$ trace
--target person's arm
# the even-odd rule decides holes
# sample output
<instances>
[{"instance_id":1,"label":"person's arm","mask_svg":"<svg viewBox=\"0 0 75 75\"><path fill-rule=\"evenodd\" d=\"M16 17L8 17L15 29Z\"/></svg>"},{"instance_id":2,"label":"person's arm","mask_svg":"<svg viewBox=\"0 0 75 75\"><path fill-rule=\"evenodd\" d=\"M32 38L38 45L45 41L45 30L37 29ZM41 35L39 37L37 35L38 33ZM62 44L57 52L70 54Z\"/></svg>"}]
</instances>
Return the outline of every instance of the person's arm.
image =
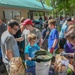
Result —
<instances>
[{"instance_id":1,"label":"person's arm","mask_svg":"<svg viewBox=\"0 0 75 75\"><path fill-rule=\"evenodd\" d=\"M38 35L37 39L39 40L39 46L42 47L43 40L41 34L40 30L39 32L38 30Z\"/></svg>"},{"instance_id":2,"label":"person's arm","mask_svg":"<svg viewBox=\"0 0 75 75\"><path fill-rule=\"evenodd\" d=\"M54 42L52 46L54 49L56 45L57 45L58 41L58 36L59 38L58 32L59 31L55 30L54 35L55 36L54 39L55 37Z\"/></svg>"},{"instance_id":3,"label":"person's arm","mask_svg":"<svg viewBox=\"0 0 75 75\"><path fill-rule=\"evenodd\" d=\"M21 36L22 37L16 38L15 37L16 41L20 41L19 42L24 40L25 36L23 33Z\"/></svg>"},{"instance_id":4,"label":"person's arm","mask_svg":"<svg viewBox=\"0 0 75 75\"><path fill-rule=\"evenodd\" d=\"M13 57L12 50L6 50L6 52L5 52L7 57L9 58L7 59L11 60Z\"/></svg>"},{"instance_id":5,"label":"person's arm","mask_svg":"<svg viewBox=\"0 0 75 75\"><path fill-rule=\"evenodd\" d=\"M9 60L11 60L13 57L13 51L12 53L13 49L13 38L12 37L8 37L6 40L4 46L5 44L5 53Z\"/></svg>"},{"instance_id":6,"label":"person's arm","mask_svg":"<svg viewBox=\"0 0 75 75\"><path fill-rule=\"evenodd\" d=\"M56 44L58 43L58 39L55 39L52 47L55 48Z\"/></svg>"},{"instance_id":7,"label":"person's arm","mask_svg":"<svg viewBox=\"0 0 75 75\"><path fill-rule=\"evenodd\" d=\"M17 39L15 40L19 42L24 40L24 38L22 37L18 38L14 38Z\"/></svg>"},{"instance_id":8,"label":"person's arm","mask_svg":"<svg viewBox=\"0 0 75 75\"><path fill-rule=\"evenodd\" d=\"M24 51L25 56L25 60L31 60L31 57L29 57L29 47L27 45Z\"/></svg>"},{"instance_id":9,"label":"person's arm","mask_svg":"<svg viewBox=\"0 0 75 75\"><path fill-rule=\"evenodd\" d=\"M50 48L50 53L54 54L53 53L55 48L58 42L58 35L59 37L58 32L56 29L52 34L54 38L54 40L51 50Z\"/></svg>"}]
</instances>

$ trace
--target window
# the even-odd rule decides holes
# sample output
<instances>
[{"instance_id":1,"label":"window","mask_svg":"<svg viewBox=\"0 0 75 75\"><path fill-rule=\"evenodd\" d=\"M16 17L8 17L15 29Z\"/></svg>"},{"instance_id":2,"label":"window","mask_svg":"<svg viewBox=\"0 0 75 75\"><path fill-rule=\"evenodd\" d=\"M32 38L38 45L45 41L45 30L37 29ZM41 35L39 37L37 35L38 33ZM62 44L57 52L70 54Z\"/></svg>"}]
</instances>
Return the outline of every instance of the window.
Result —
<instances>
[{"instance_id":1,"label":"window","mask_svg":"<svg viewBox=\"0 0 75 75\"><path fill-rule=\"evenodd\" d=\"M18 21L20 21L21 13L21 11L15 10L5 10L4 9L3 14L5 14L5 18L9 21L9 20L14 19Z\"/></svg>"}]
</instances>

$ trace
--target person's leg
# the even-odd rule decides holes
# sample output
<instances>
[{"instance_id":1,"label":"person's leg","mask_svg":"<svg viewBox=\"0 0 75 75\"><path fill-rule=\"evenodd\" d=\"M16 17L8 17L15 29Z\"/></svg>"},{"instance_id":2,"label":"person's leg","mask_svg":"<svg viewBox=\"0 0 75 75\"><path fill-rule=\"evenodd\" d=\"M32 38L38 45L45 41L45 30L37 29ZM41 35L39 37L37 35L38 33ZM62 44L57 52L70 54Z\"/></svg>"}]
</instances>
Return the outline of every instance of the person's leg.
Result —
<instances>
[{"instance_id":1,"label":"person's leg","mask_svg":"<svg viewBox=\"0 0 75 75\"><path fill-rule=\"evenodd\" d=\"M6 70L8 75L10 75L10 64L9 63L5 63Z\"/></svg>"},{"instance_id":2,"label":"person's leg","mask_svg":"<svg viewBox=\"0 0 75 75\"><path fill-rule=\"evenodd\" d=\"M5 65L4 64L2 60L2 56L1 49L0 47L0 66L3 66L3 68L0 72L3 73L7 72L6 71Z\"/></svg>"},{"instance_id":3,"label":"person's leg","mask_svg":"<svg viewBox=\"0 0 75 75\"><path fill-rule=\"evenodd\" d=\"M29 67L28 69L27 67L26 74L31 73L33 74L31 75L36 75L35 72L35 67Z\"/></svg>"}]
</instances>

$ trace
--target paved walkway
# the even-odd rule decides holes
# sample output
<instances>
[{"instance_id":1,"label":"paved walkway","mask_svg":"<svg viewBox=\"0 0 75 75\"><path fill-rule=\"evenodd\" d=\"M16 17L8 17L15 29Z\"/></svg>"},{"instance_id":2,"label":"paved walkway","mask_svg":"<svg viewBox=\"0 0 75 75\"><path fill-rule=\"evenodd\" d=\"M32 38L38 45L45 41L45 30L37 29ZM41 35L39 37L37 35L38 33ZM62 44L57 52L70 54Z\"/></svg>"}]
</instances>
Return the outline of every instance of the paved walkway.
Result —
<instances>
[{"instance_id":1,"label":"paved walkway","mask_svg":"<svg viewBox=\"0 0 75 75\"><path fill-rule=\"evenodd\" d=\"M51 66L51 68L49 72L49 75L55 75L54 72L53 68L54 70L54 66ZM9 75L6 73L0 73L0 75ZM3 69L5 68L2 66L0 66L0 71Z\"/></svg>"}]
</instances>

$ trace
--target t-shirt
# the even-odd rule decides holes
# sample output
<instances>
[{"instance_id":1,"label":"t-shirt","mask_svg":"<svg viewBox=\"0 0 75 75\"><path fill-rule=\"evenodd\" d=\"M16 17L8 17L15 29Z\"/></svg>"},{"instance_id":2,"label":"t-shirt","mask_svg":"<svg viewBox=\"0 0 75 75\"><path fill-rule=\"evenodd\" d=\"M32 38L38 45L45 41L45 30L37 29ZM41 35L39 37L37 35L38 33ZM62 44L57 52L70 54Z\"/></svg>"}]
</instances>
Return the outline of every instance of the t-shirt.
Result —
<instances>
[{"instance_id":1,"label":"t-shirt","mask_svg":"<svg viewBox=\"0 0 75 75\"><path fill-rule=\"evenodd\" d=\"M14 36L9 33L8 30L4 32L1 37L1 46L2 54L3 62L8 63L7 59L8 60L9 60L5 53L6 50L12 50L13 57L19 57L20 56L18 47L17 42L14 37Z\"/></svg>"},{"instance_id":2,"label":"t-shirt","mask_svg":"<svg viewBox=\"0 0 75 75\"><path fill-rule=\"evenodd\" d=\"M67 32L68 26L66 23L66 21L62 26L61 30L59 34L59 38L65 38L65 35L64 37L66 30Z\"/></svg>"},{"instance_id":3,"label":"t-shirt","mask_svg":"<svg viewBox=\"0 0 75 75\"><path fill-rule=\"evenodd\" d=\"M75 46L74 46L69 42L68 41L64 47L66 53L74 53L75 51Z\"/></svg>"},{"instance_id":4,"label":"t-shirt","mask_svg":"<svg viewBox=\"0 0 75 75\"><path fill-rule=\"evenodd\" d=\"M48 40L48 49L51 49L53 45L55 39L59 39L59 37L58 32L56 28L55 28L51 30ZM57 43L54 49L57 49L58 47L58 43Z\"/></svg>"},{"instance_id":5,"label":"t-shirt","mask_svg":"<svg viewBox=\"0 0 75 75\"><path fill-rule=\"evenodd\" d=\"M0 24L0 48L1 46L1 36L3 32L7 30L7 27L3 22L1 26Z\"/></svg>"},{"instance_id":6,"label":"t-shirt","mask_svg":"<svg viewBox=\"0 0 75 75\"><path fill-rule=\"evenodd\" d=\"M24 53L29 55L29 57L34 58L35 54L36 51L40 50L40 47L36 44L35 44L32 46L29 45L31 44L28 44L24 52ZM25 60L27 61L25 61L28 66L35 66L35 61Z\"/></svg>"},{"instance_id":7,"label":"t-shirt","mask_svg":"<svg viewBox=\"0 0 75 75\"><path fill-rule=\"evenodd\" d=\"M43 40L46 36L47 29L43 29L42 32Z\"/></svg>"},{"instance_id":8,"label":"t-shirt","mask_svg":"<svg viewBox=\"0 0 75 75\"><path fill-rule=\"evenodd\" d=\"M27 37L30 32L29 30L25 29L24 30L21 36L24 36L25 40L25 49L28 44L28 40Z\"/></svg>"},{"instance_id":9,"label":"t-shirt","mask_svg":"<svg viewBox=\"0 0 75 75\"><path fill-rule=\"evenodd\" d=\"M42 32L43 39L46 38L44 39L48 39L50 33L50 28L46 28L48 29L43 29ZM49 34L46 35L46 33L49 33Z\"/></svg>"}]
</instances>

